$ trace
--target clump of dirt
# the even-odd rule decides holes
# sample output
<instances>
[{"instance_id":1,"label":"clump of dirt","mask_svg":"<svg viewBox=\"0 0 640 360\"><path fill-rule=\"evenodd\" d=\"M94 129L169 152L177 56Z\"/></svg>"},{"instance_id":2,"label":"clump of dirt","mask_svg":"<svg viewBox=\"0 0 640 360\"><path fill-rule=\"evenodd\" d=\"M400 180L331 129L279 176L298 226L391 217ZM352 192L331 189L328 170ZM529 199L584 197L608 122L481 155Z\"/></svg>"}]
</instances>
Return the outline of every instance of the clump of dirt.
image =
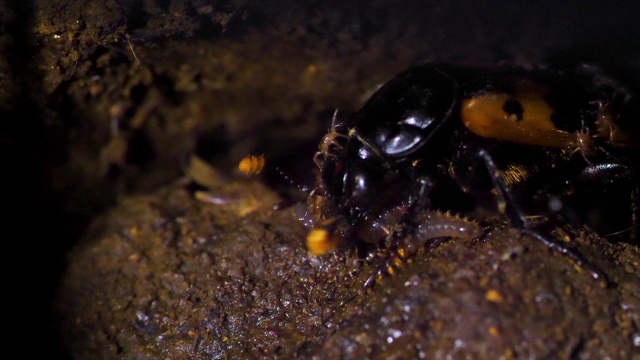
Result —
<instances>
[{"instance_id":1,"label":"clump of dirt","mask_svg":"<svg viewBox=\"0 0 640 360\"><path fill-rule=\"evenodd\" d=\"M364 256L354 249L317 257L309 254L304 245L305 230L292 206L274 210L282 199L260 182L236 178L193 192L186 179L149 195L129 197L96 222L83 242L70 254L70 266L61 287L59 302L60 325L74 358L141 358L204 359L225 357L349 359L374 358L446 358L453 356L481 358L560 357L629 358L640 355L640 255L637 248L624 244L616 245L585 232L575 240L580 250L609 276L611 284L594 280L589 274L535 240L497 223L482 242L455 239L421 251L392 276L380 277L370 289L364 284L384 266L382 259L363 261Z\"/></svg>"},{"instance_id":2,"label":"clump of dirt","mask_svg":"<svg viewBox=\"0 0 640 360\"><path fill-rule=\"evenodd\" d=\"M167 357L175 359L233 357L293 356L309 342L313 342L335 310L357 292L355 271L359 263L353 256L335 256L324 259L309 257L299 241L305 230L290 212L271 210L278 196L257 182L235 181L212 190L209 195L226 204L218 205L196 200L192 193L179 186L168 187L152 195L128 198L95 225L87 242L73 252L60 299L60 313L66 315L62 326L75 358L113 358L117 356L151 358ZM244 215L247 205L255 210ZM335 285L352 283L346 289Z\"/></svg>"}]
</instances>

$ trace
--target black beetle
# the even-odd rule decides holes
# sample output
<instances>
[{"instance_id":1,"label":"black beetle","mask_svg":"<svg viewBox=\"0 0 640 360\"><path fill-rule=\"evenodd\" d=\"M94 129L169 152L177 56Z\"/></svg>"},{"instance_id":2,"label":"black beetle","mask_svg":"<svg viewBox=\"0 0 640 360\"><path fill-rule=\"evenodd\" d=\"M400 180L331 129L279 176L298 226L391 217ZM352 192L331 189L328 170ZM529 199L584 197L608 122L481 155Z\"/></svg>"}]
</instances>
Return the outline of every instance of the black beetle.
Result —
<instances>
[{"instance_id":1,"label":"black beetle","mask_svg":"<svg viewBox=\"0 0 640 360\"><path fill-rule=\"evenodd\" d=\"M314 236L327 243L329 237L346 239L356 237L371 243L386 241L386 247L396 247L402 255L431 239L443 236L479 236L477 223L444 212L448 211L481 220L504 214L511 224L584 266L581 256L553 240L541 229L562 223L587 224L604 235L620 231L626 238L635 240L639 219L638 125L640 112L631 92L593 66L581 66L570 73L545 69L527 70L519 67L471 68L452 65L427 63L410 68L383 85L354 116L344 121L334 121L331 130L324 138L314 159L320 170L320 181L309 200L319 217L316 228L329 228L330 235ZM414 232L411 242L398 244L399 234L408 231ZM323 253L332 246L323 246L316 253Z\"/></svg>"}]
</instances>

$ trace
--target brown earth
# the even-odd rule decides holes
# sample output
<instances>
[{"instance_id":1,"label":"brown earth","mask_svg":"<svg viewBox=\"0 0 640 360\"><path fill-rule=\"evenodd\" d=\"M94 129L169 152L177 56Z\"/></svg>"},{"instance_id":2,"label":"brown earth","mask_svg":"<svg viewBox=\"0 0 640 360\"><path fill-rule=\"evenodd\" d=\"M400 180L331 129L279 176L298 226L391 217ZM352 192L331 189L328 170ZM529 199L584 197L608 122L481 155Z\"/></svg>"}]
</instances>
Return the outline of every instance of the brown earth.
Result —
<instances>
[{"instance_id":1,"label":"brown earth","mask_svg":"<svg viewBox=\"0 0 640 360\"><path fill-rule=\"evenodd\" d=\"M559 255L497 222L482 241L451 240L420 253L394 276L383 278L368 290L362 285L380 267L380 261L362 262L361 255L349 249L324 257L311 257L304 247L305 230L287 204L300 198L298 191L281 178L246 179L235 172L235 165L247 153L263 153L299 183L311 184L314 177L312 155L336 108L346 115L356 110L372 91L395 73L417 62L431 60L480 65L506 60L524 65L544 62L603 61L618 66L626 79L638 80L638 11L635 6L574 5L539 2L529 6L436 2L323 2L277 1L267 5L252 1L150 0L88 2L73 0L54 1L0 1L0 153L3 166L7 254L17 260L6 262L8 313L20 315L9 328L21 353L80 359L91 358L386 358L640 358L640 258L636 245L614 244L583 229L575 230L580 251L613 280L606 287ZM194 173L190 162L194 153L210 164Z\"/></svg>"}]
</instances>

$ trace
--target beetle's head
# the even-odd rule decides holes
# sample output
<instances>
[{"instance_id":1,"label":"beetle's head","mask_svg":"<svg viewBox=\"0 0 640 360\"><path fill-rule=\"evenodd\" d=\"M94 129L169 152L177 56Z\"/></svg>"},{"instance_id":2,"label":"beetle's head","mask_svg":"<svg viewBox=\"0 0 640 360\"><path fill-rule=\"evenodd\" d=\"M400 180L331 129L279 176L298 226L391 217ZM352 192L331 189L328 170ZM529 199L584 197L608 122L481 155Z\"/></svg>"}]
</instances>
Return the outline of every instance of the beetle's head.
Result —
<instances>
[{"instance_id":1,"label":"beetle's head","mask_svg":"<svg viewBox=\"0 0 640 360\"><path fill-rule=\"evenodd\" d=\"M328 196L339 212L354 221L377 209L382 209L393 202L397 202L401 196L415 188L412 183L415 179L414 168L415 160L425 156L425 148L451 116L456 102L457 85L453 78L434 65L423 65L402 73L380 88L364 105L347 124L347 140L341 152L324 163L322 169L322 181Z\"/></svg>"}]
</instances>

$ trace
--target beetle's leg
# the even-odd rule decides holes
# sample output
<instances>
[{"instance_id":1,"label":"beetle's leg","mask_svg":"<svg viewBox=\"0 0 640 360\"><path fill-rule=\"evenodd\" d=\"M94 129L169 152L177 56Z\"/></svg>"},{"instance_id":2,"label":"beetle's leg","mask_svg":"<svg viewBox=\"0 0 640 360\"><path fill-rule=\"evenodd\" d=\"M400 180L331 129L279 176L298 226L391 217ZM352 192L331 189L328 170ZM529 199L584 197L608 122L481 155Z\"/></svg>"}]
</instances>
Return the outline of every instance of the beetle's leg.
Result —
<instances>
[{"instance_id":1,"label":"beetle's leg","mask_svg":"<svg viewBox=\"0 0 640 360\"><path fill-rule=\"evenodd\" d=\"M408 200L407 210L403 217L400 220L399 224L409 224L411 220L416 218L417 214L429 208L430 204L430 198L429 194L433 187L433 182L428 177L422 176L417 179L418 186L414 196L410 197ZM405 232L396 234L396 239L403 235L405 235L407 231L407 226L403 225L401 230Z\"/></svg>"},{"instance_id":2,"label":"beetle's leg","mask_svg":"<svg viewBox=\"0 0 640 360\"><path fill-rule=\"evenodd\" d=\"M543 244L549 249L569 258L575 265L588 271L594 279L605 279L604 274L586 261L582 255L567 247L560 243L553 241L550 236L543 235L539 229L533 230L522 211L517 207L508 187L505 182L500 171L495 164L488 152L483 149L477 152L484 162L488 171L495 188L498 194L499 210L507 215L512 225Z\"/></svg>"},{"instance_id":3,"label":"beetle's leg","mask_svg":"<svg viewBox=\"0 0 640 360\"><path fill-rule=\"evenodd\" d=\"M389 251L385 252L385 258L384 265L377 273L377 278L381 277L385 274L393 275L396 269L400 268L407 258L415 254L418 249L413 238L409 235L415 225L411 221L416 218L418 214L429 207L429 194L433 187L433 182L427 177L422 176L417 179L417 188L407 201L406 210L397 223L392 227L391 231L385 240L385 243Z\"/></svg>"},{"instance_id":4,"label":"beetle's leg","mask_svg":"<svg viewBox=\"0 0 640 360\"><path fill-rule=\"evenodd\" d=\"M482 149L477 153L482 159L486 166L494 186L498 194L498 209L500 213L507 214L508 217L513 226L523 229L525 228L529 228L529 224L524 214L517 208L516 203L511 194L509 188L506 184L500 170L498 169L493 160L486 150Z\"/></svg>"}]
</instances>

